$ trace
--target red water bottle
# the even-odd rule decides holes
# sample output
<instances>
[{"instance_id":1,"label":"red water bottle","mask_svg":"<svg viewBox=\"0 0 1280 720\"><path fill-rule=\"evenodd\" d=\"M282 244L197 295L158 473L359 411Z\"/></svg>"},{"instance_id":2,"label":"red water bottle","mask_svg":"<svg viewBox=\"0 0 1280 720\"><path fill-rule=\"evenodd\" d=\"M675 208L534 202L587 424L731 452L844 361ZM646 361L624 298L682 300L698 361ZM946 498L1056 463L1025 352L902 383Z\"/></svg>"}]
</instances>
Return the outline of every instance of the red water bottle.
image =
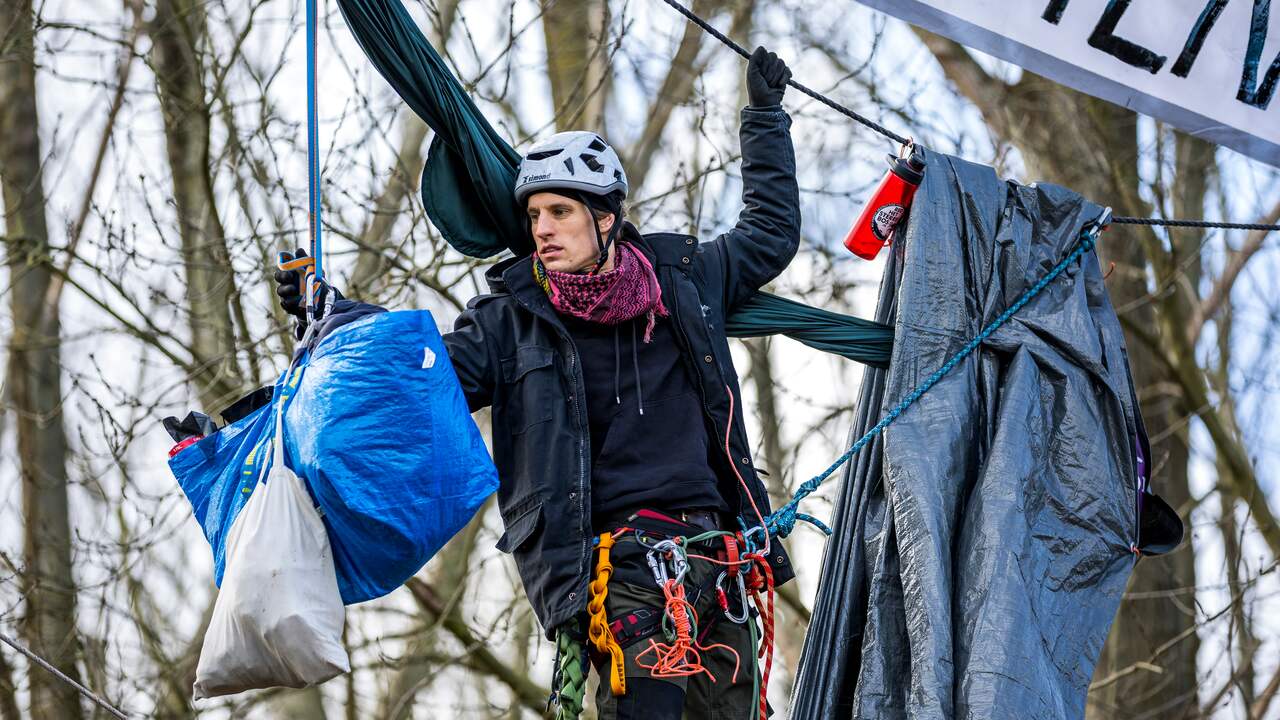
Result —
<instances>
[{"instance_id":1,"label":"red water bottle","mask_svg":"<svg viewBox=\"0 0 1280 720\"><path fill-rule=\"evenodd\" d=\"M903 156L887 155L890 168L881 181L845 239L844 244L852 253L866 260L873 260L881 249L890 243L894 230L908 212L915 192L923 179L925 167L924 159L913 143L903 147Z\"/></svg>"}]
</instances>

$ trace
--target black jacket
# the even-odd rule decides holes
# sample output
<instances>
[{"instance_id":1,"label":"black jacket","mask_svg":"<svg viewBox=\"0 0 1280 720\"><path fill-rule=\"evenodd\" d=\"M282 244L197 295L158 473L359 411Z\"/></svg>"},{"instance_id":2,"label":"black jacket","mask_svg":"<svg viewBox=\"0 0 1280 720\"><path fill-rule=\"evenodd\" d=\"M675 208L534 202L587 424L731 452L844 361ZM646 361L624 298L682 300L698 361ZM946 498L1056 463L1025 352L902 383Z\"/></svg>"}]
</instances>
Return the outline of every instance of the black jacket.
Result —
<instances>
[{"instance_id":1,"label":"black jacket","mask_svg":"<svg viewBox=\"0 0 1280 720\"><path fill-rule=\"evenodd\" d=\"M591 560L590 445L581 367L576 348L542 289L534 281L530 256L500 262L485 274L493 293L474 298L444 340L471 409L492 406L494 459L501 479L498 497L505 529L498 548L514 555L529 600L548 635L585 608ZM770 512L768 496L753 467L743 423L741 395L724 328L727 313L780 273L796 254L800 235L799 199L789 117L780 107L743 109L740 128L744 208L735 227L712 242L699 244L692 236L664 233L630 237L652 259L681 349L721 447L729 427L729 458L720 453L722 478L739 472L750 491L727 498L736 512L755 525L752 500L764 515ZM784 582L794 575L782 545L775 540L770 558L776 582Z\"/></svg>"}]
</instances>

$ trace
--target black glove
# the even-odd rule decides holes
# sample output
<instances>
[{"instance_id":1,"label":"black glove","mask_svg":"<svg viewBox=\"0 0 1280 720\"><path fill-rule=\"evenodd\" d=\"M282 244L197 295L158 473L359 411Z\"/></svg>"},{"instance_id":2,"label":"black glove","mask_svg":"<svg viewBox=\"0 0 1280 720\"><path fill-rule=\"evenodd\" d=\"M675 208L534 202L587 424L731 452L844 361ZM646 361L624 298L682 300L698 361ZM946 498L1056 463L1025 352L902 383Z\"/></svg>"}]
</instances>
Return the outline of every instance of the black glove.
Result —
<instances>
[{"instance_id":1,"label":"black glove","mask_svg":"<svg viewBox=\"0 0 1280 720\"><path fill-rule=\"evenodd\" d=\"M277 270L274 275L276 283L276 293L280 299L282 308L289 314L294 316L297 321L296 334L300 339L310 321L306 312L306 303L301 290L303 273L296 270ZM342 293L322 281L316 303L317 312L324 306L331 293L334 302L343 299ZM286 251L280 254L282 262L308 256L305 249L300 248L291 254Z\"/></svg>"},{"instance_id":2,"label":"black glove","mask_svg":"<svg viewBox=\"0 0 1280 720\"><path fill-rule=\"evenodd\" d=\"M305 325L307 321L305 310L305 304L301 292L302 274L295 270L286 271L282 270L277 270L274 275L276 283L276 293L280 299L282 308L289 314L295 316L301 325ZM300 248L294 253L285 252L281 253L281 260L286 261L308 256L306 249Z\"/></svg>"},{"instance_id":3,"label":"black glove","mask_svg":"<svg viewBox=\"0 0 1280 720\"><path fill-rule=\"evenodd\" d=\"M746 77L749 106L755 108L769 107L779 105L791 76L791 72L787 65L772 52L766 51L762 46L758 46L749 59Z\"/></svg>"}]
</instances>

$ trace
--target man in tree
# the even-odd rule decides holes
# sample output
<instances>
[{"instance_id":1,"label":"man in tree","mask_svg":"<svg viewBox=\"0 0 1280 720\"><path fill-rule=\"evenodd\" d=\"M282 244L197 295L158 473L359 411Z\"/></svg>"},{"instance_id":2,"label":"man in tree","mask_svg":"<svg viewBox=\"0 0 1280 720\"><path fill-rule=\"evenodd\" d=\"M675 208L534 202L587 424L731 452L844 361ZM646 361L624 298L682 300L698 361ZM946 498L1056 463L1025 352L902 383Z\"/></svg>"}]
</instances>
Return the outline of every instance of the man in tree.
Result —
<instances>
[{"instance_id":1,"label":"man in tree","mask_svg":"<svg viewBox=\"0 0 1280 720\"><path fill-rule=\"evenodd\" d=\"M721 539L693 545L682 585L687 607L671 597L675 586L660 587L650 562L652 544L673 537L760 524L769 507L767 494L750 461L737 380L724 329L726 315L784 269L798 249L800 213L789 117L779 105L791 72L775 55L757 47L746 69L750 105L741 112L743 210L735 227L712 242L700 244L692 237L666 233L643 235L623 217L627 178L616 153L594 132L565 132L535 146L523 160L514 192L526 210L536 251L498 263L485 274L493 293L472 299L444 341L471 409L492 407L494 460L500 475L499 503L505 529L497 547L515 558L528 597L549 637L566 628L581 634L587 626L588 583L595 575L598 544L608 549L614 569L598 620L622 651L591 653L603 681L596 701L600 717L648 719L747 717L758 703L750 668L755 654L744 593L722 563L735 550ZM695 619L699 657L665 645L660 621L666 608ZM283 306L306 324L296 271L276 275ZM794 575L784 551L775 540L767 561L778 584ZM334 312L348 314L381 310L343 300ZM717 586L729 600L728 612L718 604ZM679 569L663 560L659 565L673 574Z\"/></svg>"}]
</instances>

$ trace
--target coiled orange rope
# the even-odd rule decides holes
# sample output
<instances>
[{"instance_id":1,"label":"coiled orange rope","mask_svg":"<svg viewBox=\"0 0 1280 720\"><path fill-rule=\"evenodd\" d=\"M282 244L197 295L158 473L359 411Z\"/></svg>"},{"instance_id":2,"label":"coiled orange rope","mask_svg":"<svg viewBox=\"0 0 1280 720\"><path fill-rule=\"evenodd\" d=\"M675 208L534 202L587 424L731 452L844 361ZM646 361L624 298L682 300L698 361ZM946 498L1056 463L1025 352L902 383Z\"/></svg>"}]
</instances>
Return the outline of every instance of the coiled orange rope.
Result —
<instances>
[{"instance_id":1,"label":"coiled orange rope","mask_svg":"<svg viewBox=\"0 0 1280 720\"><path fill-rule=\"evenodd\" d=\"M660 678L686 677L704 673L715 683L716 676L701 664L701 653L714 649L722 649L732 654L736 660L732 681L736 681L740 669L741 659L738 652L731 647L720 643L701 645L694 638L698 619L696 611L688 600L681 578L670 578L661 584L666 602L666 615L674 627L674 639L669 643L660 643L650 637L648 647L636 657L637 665L650 671L651 677ZM652 663L646 663L640 659L652 653L656 656Z\"/></svg>"}]
</instances>

